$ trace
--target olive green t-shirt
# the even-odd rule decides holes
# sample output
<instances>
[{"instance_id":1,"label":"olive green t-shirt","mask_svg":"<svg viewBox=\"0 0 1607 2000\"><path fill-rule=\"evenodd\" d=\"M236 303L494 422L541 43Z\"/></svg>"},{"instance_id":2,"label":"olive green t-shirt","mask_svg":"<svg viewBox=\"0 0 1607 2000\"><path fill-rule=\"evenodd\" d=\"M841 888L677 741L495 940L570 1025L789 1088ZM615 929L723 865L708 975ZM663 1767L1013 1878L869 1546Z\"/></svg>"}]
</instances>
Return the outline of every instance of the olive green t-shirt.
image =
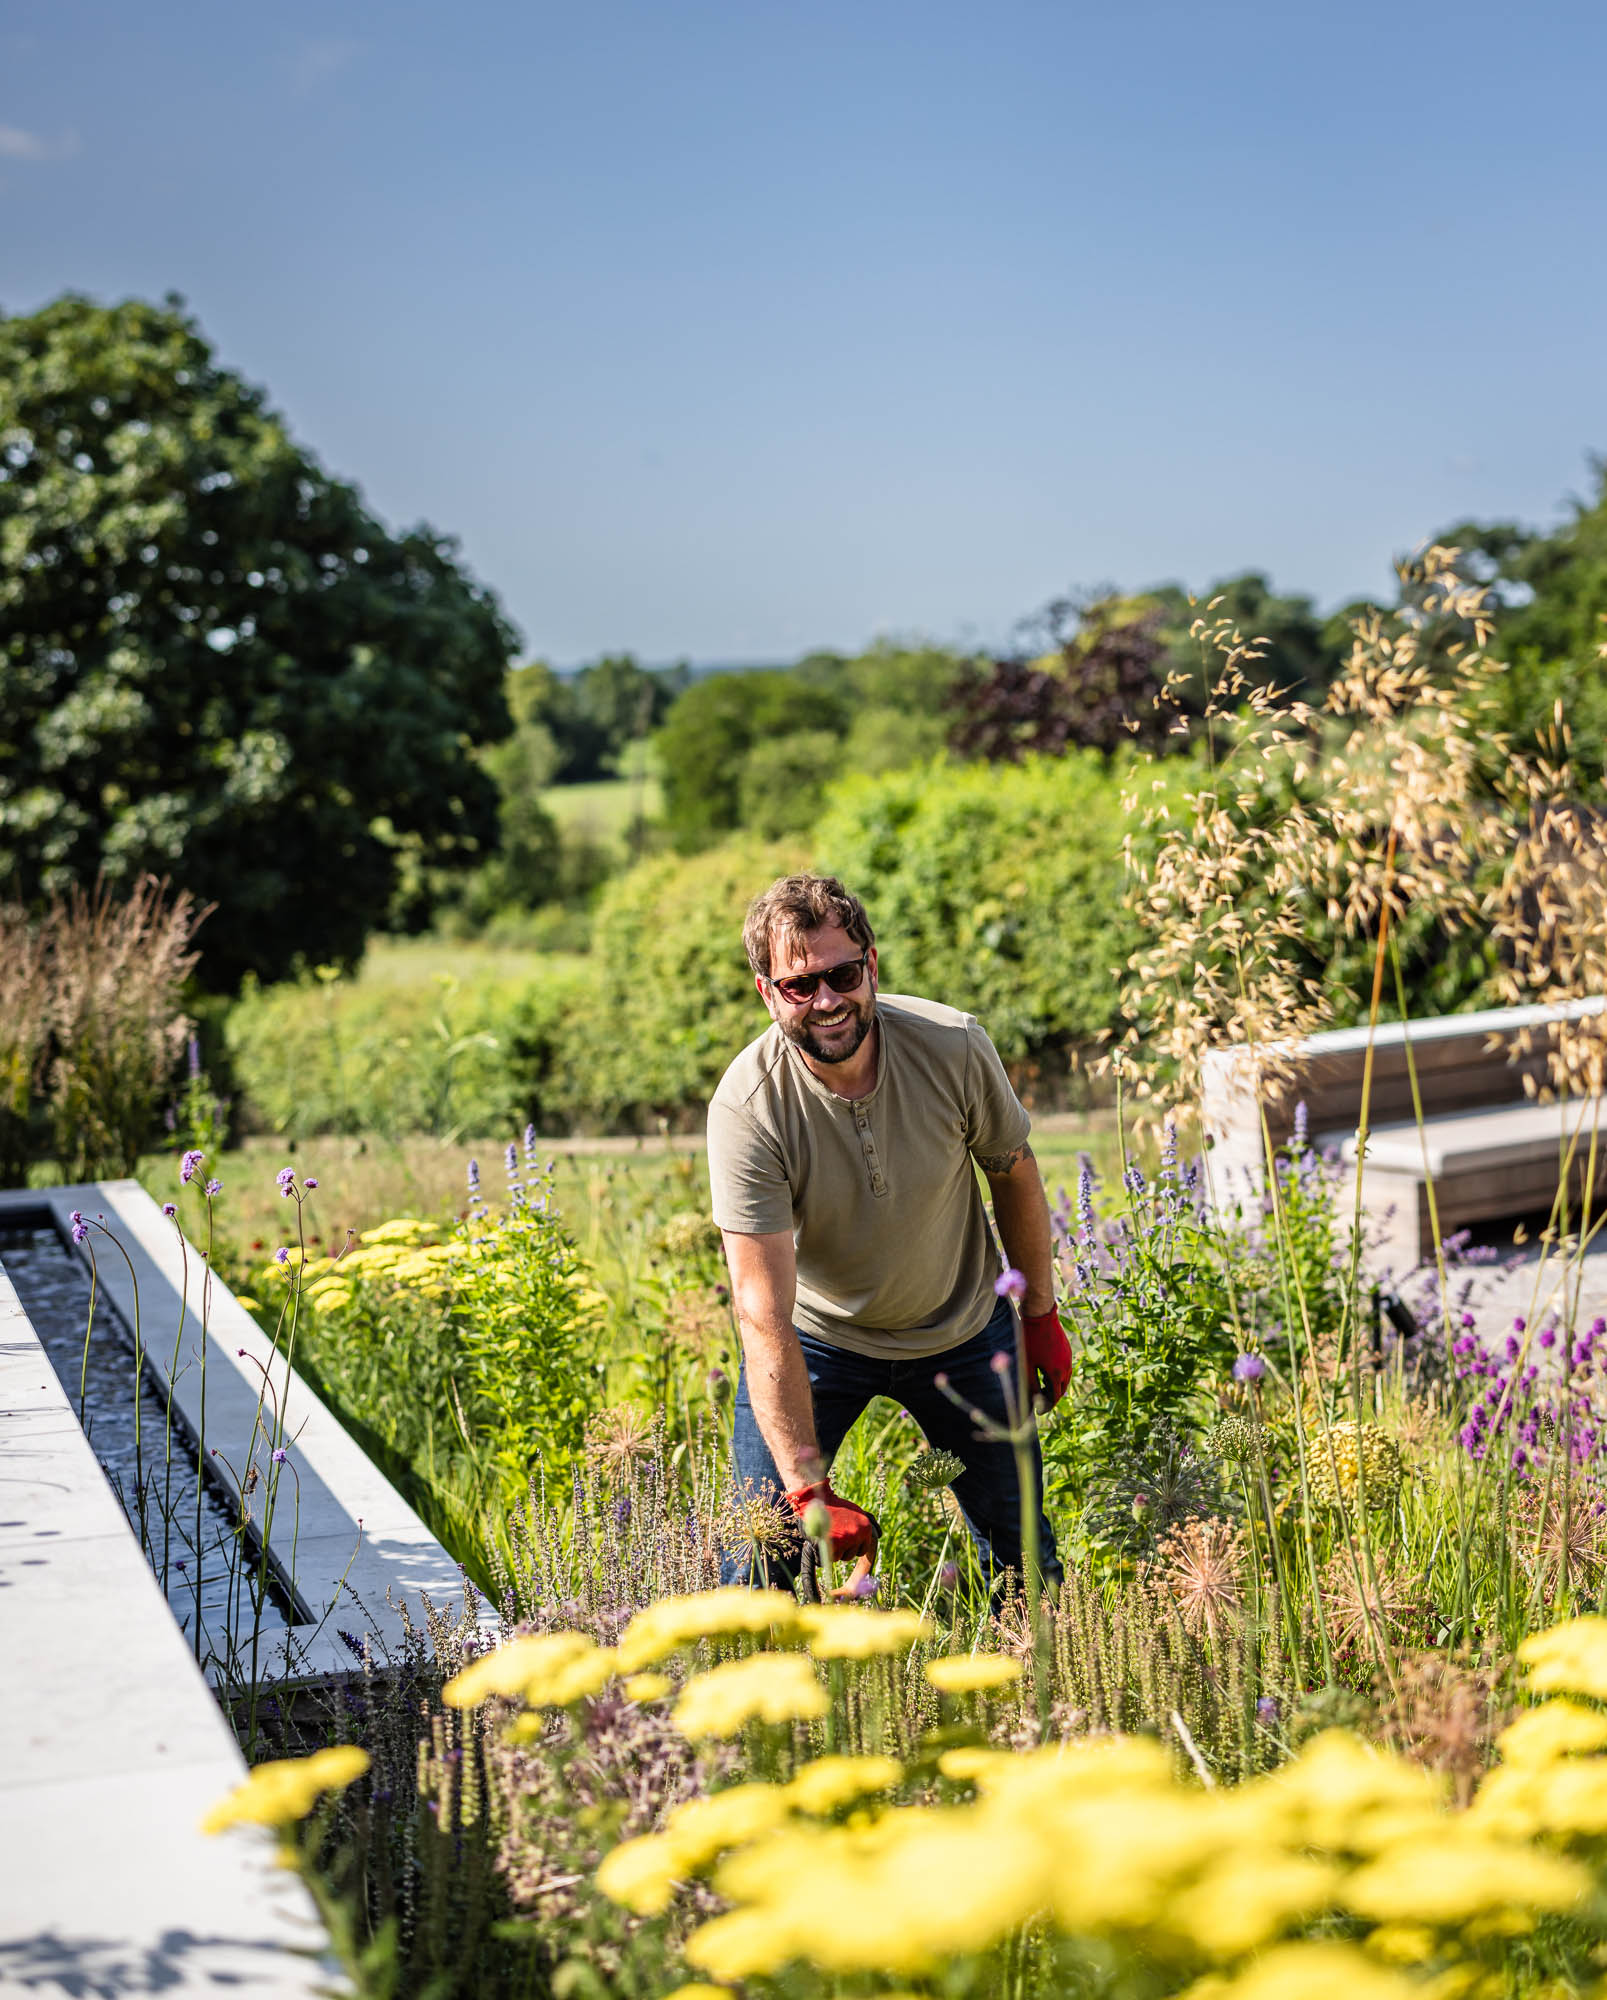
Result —
<instances>
[{"instance_id":1,"label":"olive green t-shirt","mask_svg":"<svg viewBox=\"0 0 1607 2000\"><path fill-rule=\"evenodd\" d=\"M708 1147L714 1220L723 1229L750 1235L792 1230L797 1258L796 1325L830 1344L873 1357L918 1358L941 1353L982 1331L994 1308L997 1259L972 1158L1003 1158L1027 1142L1031 1123L987 1034L972 1016L939 1003L885 993L876 1000L880 1029L876 1081L868 1096L850 1102L827 1089L774 1024L733 1061L708 1108Z\"/></svg>"}]
</instances>

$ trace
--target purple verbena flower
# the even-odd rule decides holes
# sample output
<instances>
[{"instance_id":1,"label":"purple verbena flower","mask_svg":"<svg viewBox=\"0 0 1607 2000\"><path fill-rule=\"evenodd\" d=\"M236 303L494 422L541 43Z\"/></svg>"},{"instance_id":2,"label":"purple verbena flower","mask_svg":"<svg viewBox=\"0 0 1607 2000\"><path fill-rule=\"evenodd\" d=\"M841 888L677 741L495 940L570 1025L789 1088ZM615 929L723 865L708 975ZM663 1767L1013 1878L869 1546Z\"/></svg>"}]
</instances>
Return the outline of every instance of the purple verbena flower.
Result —
<instances>
[{"instance_id":1,"label":"purple verbena flower","mask_svg":"<svg viewBox=\"0 0 1607 2000\"><path fill-rule=\"evenodd\" d=\"M89 1226L81 1211L75 1210L70 1213L70 1231L73 1243L82 1243L88 1235Z\"/></svg>"},{"instance_id":2,"label":"purple verbena flower","mask_svg":"<svg viewBox=\"0 0 1607 2000\"><path fill-rule=\"evenodd\" d=\"M1546 1327L1538 1336L1539 1345L1544 1349L1550 1349L1556 1345L1556 1334L1554 1328Z\"/></svg>"},{"instance_id":3,"label":"purple verbena flower","mask_svg":"<svg viewBox=\"0 0 1607 2000\"><path fill-rule=\"evenodd\" d=\"M1027 1281L1023 1273L1013 1267L1007 1267L994 1284L995 1295L1001 1298L1008 1297L1019 1304L1025 1297L1027 1290Z\"/></svg>"},{"instance_id":4,"label":"purple verbena flower","mask_svg":"<svg viewBox=\"0 0 1607 2000\"><path fill-rule=\"evenodd\" d=\"M281 1447L273 1450L271 1457L272 1462L276 1464L282 1464L286 1461L288 1454L285 1448Z\"/></svg>"},{"instance_id":5,"label":"purple verbena flower","mask_svg":"<svg viewBox=\"0 0 1607 2000\"><path fill-rule=\"evenodd\" d=\"M183 1154L180 1166L180 1178L182 1183L187 1184L194 1179L205 1158L204 1152L197 1150L189 1150Z\"/></svg>"},{"instance_id":6,"label":"purple verbena flower","mask_svg":"<svg viewBox=\"0 0 1607 2000\"><path fill-rule=\"evenodd\" d=\"M176 1205L170 1202L162 1204L162 1213L166 1218L171 1219L176 1218Z\"/></svg>"},{"instance_id":7,"label":"purple verbena flower","mask_svg":"<svg viewBox=\"0 0 1607 2000\"><path fill-rule=\"evenodd\" d=\"M206 1198L214 1198L222 1192L223 1184L220 1179L213 1178L206 1183L204 1191Z\"/></svg>"},{"instance_id":8,"label":"purple verbena flower","mask_svg":"<svg viewBox=\"0 0 1607 2000\"><path fill-rule=\"evenodd\" d=\"M280 1246L274 1253L274 1260L281 1265L288 1264L290 1255L288 1247Z\"/></svg>"},{"instance_id":9,"label":"purple verbena flower","mask_svg":"<svg viewBox=\"0 0 1607 2000\"><path fill-rule=\"evenodd\" d=\"M303 1184L306 1190L311 1191L316 1189L319 1184L317 1179L309 1176L305 1179Z\"/></svg>"}]
</instances>

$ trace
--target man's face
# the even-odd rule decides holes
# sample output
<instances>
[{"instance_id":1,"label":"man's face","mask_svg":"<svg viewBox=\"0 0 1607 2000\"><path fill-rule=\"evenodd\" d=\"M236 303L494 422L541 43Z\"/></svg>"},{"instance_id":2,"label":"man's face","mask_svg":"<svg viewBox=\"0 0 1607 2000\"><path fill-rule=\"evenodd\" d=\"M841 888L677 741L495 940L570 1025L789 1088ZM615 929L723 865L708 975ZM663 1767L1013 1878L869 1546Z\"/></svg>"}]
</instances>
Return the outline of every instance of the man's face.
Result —
<instances>
[{"instance_id":1,"label":"man's face","mask_svg":"<svg viewBox=\"0 0 1607 2000\"><path fill-rule=\"evenodd\" d=\"M839 926L829 925L800 938L777 938L772 949L771 979L756 982L771 1014L785 1036L813 1059L830 1064L845 1062L859 1050L875 1019L876 950L873 946L865 957L858 984L847 994L838 994L822 978L810 1000L790 1000L775 982L825 972L861 957L860 949Z\"/></svg>"}]
</instances>

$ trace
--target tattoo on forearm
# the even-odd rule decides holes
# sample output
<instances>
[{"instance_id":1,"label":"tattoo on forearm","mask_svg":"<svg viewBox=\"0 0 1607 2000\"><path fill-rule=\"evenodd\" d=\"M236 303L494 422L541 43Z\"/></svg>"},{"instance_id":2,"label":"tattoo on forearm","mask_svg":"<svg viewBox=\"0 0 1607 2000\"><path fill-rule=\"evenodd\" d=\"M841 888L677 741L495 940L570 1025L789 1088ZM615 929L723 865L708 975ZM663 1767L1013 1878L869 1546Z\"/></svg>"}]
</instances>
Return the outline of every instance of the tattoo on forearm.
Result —
<instances>
[{"instance_id":1,"label":"tattoo on forearm","mask_svg":"<svg viewBox=\"0 0 1607 2000\"><path fill-rule=\"evenodd\" d=\"M986 1155L978 1154L974 1156L985 1174L992 1176L1005 1176L1024 1160L1032 1157L1032 1150L1029 1143L1024 1143L1008 1154L1000 1155Z\"/></svg>"}]
</instances>

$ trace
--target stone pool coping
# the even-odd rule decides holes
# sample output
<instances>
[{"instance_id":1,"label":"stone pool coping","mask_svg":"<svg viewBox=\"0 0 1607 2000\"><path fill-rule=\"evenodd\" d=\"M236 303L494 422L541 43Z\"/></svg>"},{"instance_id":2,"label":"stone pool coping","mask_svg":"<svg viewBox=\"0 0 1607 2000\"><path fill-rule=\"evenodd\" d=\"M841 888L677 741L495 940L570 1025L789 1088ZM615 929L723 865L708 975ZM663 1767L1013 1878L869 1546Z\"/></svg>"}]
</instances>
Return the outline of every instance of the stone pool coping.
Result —
<instances>
[{"instance_id":1,"label":"stone pool coping","mask_svg":"<svg viewBox=\"0 0 1607 2000\"><path fill-rule=\"evenodd\" d=\"M307 1995L329 1990L324 1934L303 1886L272 1863L273 1838L259 1828L203 1837L199 1816L245 1774L244 1758L13 1289L0 1271L0 1711L6 1717L0 1784L0 1986L67 1994L135 1991ZM306 1654L297 1676L348 1673L358 1665L338 1630L366 1635L378 1660L402 1637L396 1599L460 1602L463 1579L453 1559L306 1385L287 1373L253 1318L214 1277L207 1318L207 1439L234 1454L250 1435L264 1368L286 1403L302 1497L293 1571L298 1595L324 1627L295 1627ZM182 1298L190 1303L173 1398L192 1430L199 1427L200 1289L206 1266L136 1181L0 1193L0 1227L46 1216L67 1243L72 1210L103 1217L131 1258L149 1361L165 1384ZM133 1279L115 1250L95 1236L100 1284L132 1327ZM288 1575L294 1518L287 1481L269 1547Z\"/></svg>"}]
</instances>

